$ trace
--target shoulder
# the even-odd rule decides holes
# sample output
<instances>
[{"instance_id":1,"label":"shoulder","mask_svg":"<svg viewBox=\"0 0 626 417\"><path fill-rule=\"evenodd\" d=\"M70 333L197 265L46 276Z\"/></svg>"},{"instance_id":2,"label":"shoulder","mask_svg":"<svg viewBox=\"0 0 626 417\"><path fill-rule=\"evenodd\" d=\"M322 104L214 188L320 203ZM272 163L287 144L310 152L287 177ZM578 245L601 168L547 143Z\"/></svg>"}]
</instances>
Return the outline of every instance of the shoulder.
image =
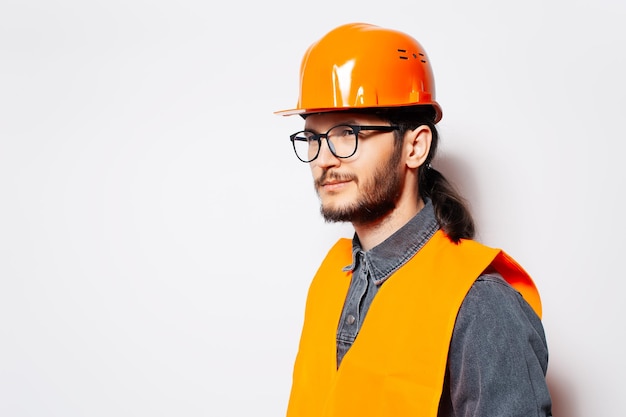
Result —
<instances>
[{"instance_id":1,"label":"shoulder","mask_svg":"<svg viewBox=\"0 0 626 417\"><path fill-rule=\"evenodd\" d=\"M545 336L543 326L539 317L518 291L505 281L503 277L497 273L482 274L471 286L459 310L455 327L455 336L463 335L473 340L496 333L500 335L507 335L512 338L531 338L540 341L540 344L545 345Z\"/></svg>"},{"instance_id":2,"label":"shoulder","mask_svg":"<svg viewBox=\"0 0 626 417\"><path fill-rule=\"evenodd\" d=\"M478 277L470 288L464 300L462 308L482 311L486 313L495 309L511 308L524 310L528 309L532 310L521 294L506 281L501 275L496 272L485 274Z\"/></svg>"}]
</instances>

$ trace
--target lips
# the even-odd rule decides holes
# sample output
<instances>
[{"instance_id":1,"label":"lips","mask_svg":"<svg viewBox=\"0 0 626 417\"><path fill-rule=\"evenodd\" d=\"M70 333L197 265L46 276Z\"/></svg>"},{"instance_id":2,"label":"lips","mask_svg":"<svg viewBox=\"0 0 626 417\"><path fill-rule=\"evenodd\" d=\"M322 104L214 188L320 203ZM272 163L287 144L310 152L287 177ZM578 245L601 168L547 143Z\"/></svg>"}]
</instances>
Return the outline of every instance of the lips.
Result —
<instances>
[{"instance_id":1,"label":"lips","mask_svg":"<svg viewBox=\"0 0 626 417\"><path fill-rule=\"evenodd\" d=\"M346 187L348 183L352 182L352 179L344 178L332 178L324 180L321 178L317 182L317 189L319 193L324 192L328 194L333 194L342 190Z\"/></svg>"},{"instance_id":2,"label":"lips","mask_svg":"<svg viewBox=\"0 0 626 417\"><path fill-rule=\"evenodd\" d=\"M349 182L349 180L342 180L338 181L329 181L323 182L322 181L321 186L332 186Z\"/></svg>"}]
</instances>

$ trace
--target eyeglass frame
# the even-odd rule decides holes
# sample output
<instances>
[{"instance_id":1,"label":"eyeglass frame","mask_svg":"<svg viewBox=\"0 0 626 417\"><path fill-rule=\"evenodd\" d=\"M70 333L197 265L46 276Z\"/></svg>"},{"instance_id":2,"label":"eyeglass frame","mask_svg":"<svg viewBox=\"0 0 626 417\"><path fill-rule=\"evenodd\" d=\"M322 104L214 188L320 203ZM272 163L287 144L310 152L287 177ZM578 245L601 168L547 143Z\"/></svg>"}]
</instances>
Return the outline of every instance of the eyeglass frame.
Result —
<instances>
[{"instance_id":1,"label":"eyeglass frame","mask_svg":"<svg viewBox=\"0 0 626 417\"><path fill-rule=\"evenodd\" d=\"M290 140L294 149L294 152L299 160L305 163L309 163L318 158L322 147L321 142L322 138L326 139L331 154L337 158L344 159L354 156L358 148L359 134L362 131L371 131L392 132L400 129L400 126L396 125L363 125L339 124L332 127L324 133L318 133L308 130L302 130L290 135ZM334 145L329 140L328 136L330 131L341 126L345 126L350 128L354 131L355 139L355 146L353 152L347 156L338 156L333 149ZM304 132L312 134L312 137L308 139L308 141L315 140L318 142L318 148L314 157L308 160L305 160L301 158L296 150L295 137Z\"/></svg>"}]
</instances>

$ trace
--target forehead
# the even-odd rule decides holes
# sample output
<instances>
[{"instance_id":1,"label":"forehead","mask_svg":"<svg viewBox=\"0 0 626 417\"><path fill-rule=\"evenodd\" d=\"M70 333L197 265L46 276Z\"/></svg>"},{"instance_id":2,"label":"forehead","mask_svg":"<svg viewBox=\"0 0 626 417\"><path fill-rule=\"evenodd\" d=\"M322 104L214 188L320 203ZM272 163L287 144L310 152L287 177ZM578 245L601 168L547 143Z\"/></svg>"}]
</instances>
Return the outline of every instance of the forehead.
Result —
<instances>
[{"instance_id":1,"label":"forehead","mask_svg":"<svg viewBox=\"0 0 626 417\"><path fill-rule=\"evenodd\" d=\"M350 124L363 125L380 124L384 121L381 117L371 114L352 112L329 112L327 113L317 113L308 115L305 120L305 129L315 131L325 131L339 124Z\"/></svg>"}]
</instances>

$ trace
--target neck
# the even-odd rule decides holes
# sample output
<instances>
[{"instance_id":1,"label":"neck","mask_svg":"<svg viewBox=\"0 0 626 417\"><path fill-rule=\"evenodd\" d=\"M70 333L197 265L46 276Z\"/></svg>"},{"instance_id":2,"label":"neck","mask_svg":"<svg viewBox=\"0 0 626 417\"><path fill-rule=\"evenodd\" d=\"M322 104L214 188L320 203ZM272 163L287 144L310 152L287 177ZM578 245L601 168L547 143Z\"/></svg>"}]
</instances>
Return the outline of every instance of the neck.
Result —
<instances>
[{"instance_id":1,"label":"neck","mask_svg":"<svg viewBox=\"0 0 626 417\"><path fill-rule=\"evenodd\" d=\"M420 198L415 200L410 204L407 202L400 204L390 213L376 221L363 224L353 223L354 228L362 247L365 251L369 250L381 243L402 227L418 213L424 206L424 201Z\"/></svg>"}]
</instances>

